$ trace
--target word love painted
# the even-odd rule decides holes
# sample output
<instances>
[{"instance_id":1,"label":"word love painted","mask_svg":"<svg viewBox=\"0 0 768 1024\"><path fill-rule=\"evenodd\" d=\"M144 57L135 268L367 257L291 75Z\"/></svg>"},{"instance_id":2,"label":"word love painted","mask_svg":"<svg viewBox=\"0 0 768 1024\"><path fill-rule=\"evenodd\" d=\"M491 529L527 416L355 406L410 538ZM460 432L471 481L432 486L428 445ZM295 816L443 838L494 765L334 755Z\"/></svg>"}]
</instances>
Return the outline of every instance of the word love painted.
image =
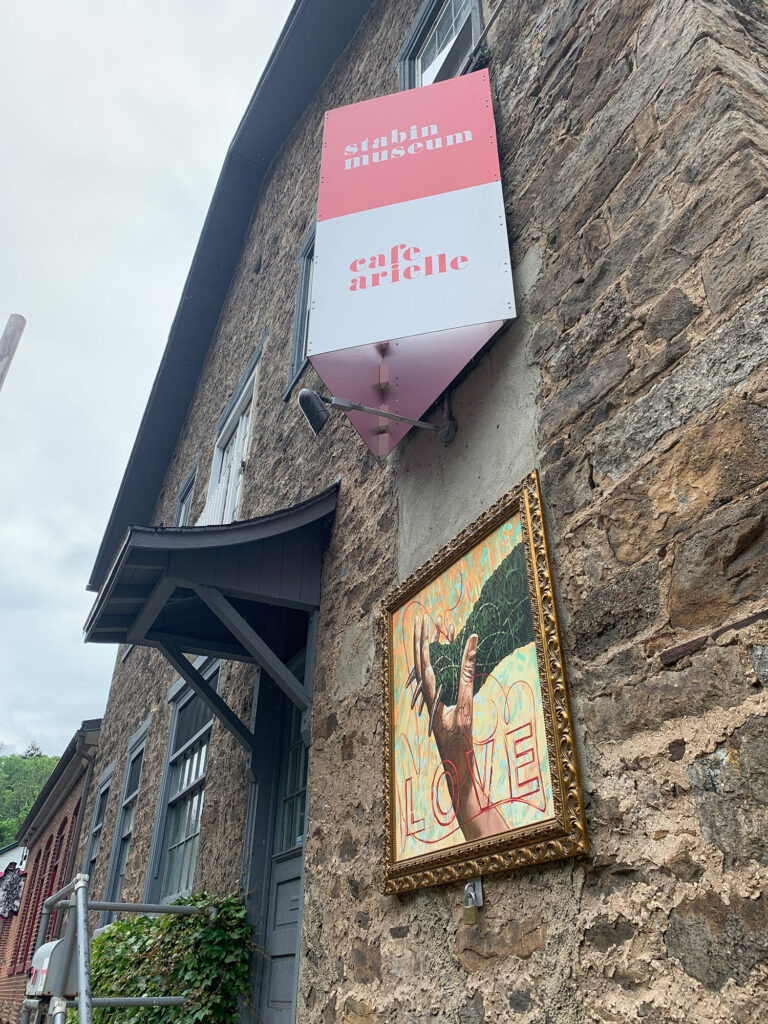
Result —
<instances>
[{"instance_id":1,"label":"word love painted","mask_svg":"<svg viewBox=\"0 0 768 1024\"><path fill-rule=\"evenodd\" d=\"M382 284L394 284L404 281L411 281L421 277L429 277L466 269L469 264L468 256L460 255L450 257L444 252L424 256L419 247L399 244L391 247L389 253L381 253L352 260L348 267L355 276L350 281L349 290L354 292L376 287Z\"/></svg>"},{"instance_id":2,"label":"word love painted","mask_svg":"<svg viewBox=\"0 0 768 1024\"><path fill-rule=\"evenodd\" d=\"M511 728L504 729L501 736L493 735L479 743L473 742L471 750L464 753L465 764L457 764L451 760L440 759L427 781L412 775L405 779L402 801L406 837L416 837L425 844L442 844L447 834L458 831L458 814L462 803L472 794L477 813L483 813L491 807L499 808L516 803L526 804L543 814L546 809L546 800L543 790L542 772L536 748L535 723L531 720ZM430 821L414 812L414 784L418 790L426 782L429 790ZM446 799L441 793L441 783L445 784Z\"/></svg>"}]
</instances>

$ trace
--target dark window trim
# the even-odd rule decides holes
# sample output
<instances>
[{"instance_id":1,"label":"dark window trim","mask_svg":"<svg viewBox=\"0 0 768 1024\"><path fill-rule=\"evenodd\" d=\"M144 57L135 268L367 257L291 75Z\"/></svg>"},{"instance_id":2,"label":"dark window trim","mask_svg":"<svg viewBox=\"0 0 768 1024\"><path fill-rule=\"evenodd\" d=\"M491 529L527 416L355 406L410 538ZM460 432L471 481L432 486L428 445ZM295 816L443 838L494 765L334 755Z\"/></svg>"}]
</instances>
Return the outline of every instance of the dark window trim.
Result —
<instances>
[{"instance_id":1,"label":"dark window trim","mask_svg":"<svg viewBox=\"0 0 768 1024\"><path fill-rule=\"evenodd\" d=\"M175 501L174 517L173 526L186 525L180 523L180 514L184 503L191 490L193 489L202 453L199 451L196 456L177 493Z\"/></svg>"},{"instance_id":2,"label":"dark window trim","mask_svg":"<svg viewBox=\"0 0 768 1024\"><path fill-rule=\"evenodd\" d=\"M394 61L392 71L398 74L400 89L404 90L416 87L416 58L446 0L424 0L414 18L411 28ZM473 46L477 43L483 30L482 8L480 0L470 0ZM467 70L477 70L477 60Z\"/></svg>"},{"instance_id":3,"label":"dark window trim","mask_svg":"<svg viewBox=\"0 0 768 1024\"><path fill-rule=\"evenodd\" d=\"M284 402L289 401L292 391L308 363L306 351L307 331L307 315L309 299L309 287L311 263L314 257L314 247L316 228L316 223L312 222L303 239L296 258L298 269L298 279L288 386L283 397Z\"/></svg>"},{"instance_id":4,"label":"dark window trim","mask_svg":"<svg viewBox=\"0 0 768 1024\"><path fill-rule=\"evenodd\" d=\"M238 403L261 357L265 342L269 334L269 327L266 327L259 342L252 353L247 365L217 421L215 430L217 441L232 412Z\"/></svg>"},{"instance_id":5,"label":"dark window trim","mask_svg":"<svg viewBox=\"0 0 768 1024\"><path fill-rule=\"evenodd\" d=\"M97 783L95 800L90 825L89 836L82 865L82 872L87 874L93 852L94 842L94 830L96 826L96 818L102 794L110 789L117 761L112 761L102 772ZM99 830L103 833L103 820ZM107 809L105 805L105 818ZM90 884L94 879L89 879Z\"/></svg>"},{"instance_id":6,"label":"dark window trim","mask_svg":"<svg viewBox=\"0 0 768 1024\"><path fill-rule=\"evenodd\" d=\"M144 902L159 902L162 888L167 853L166 844L168 830L171 775L172 763L180 753L174 747L178 719L181 708L196 695L187 682L179 677L170 687L167 699L172 705L172 710L154 825L144 892ZM193 663L205 678L209 679L223 668L220 659L198 656ZM211 713L210 722L192 739L199 739L204 732L212 727L215 716ZM161 902L170 902L176 897L164 898ZM206 764L206 778L209 771Z\"/></svg>"},{"instance_id":7,"label":"dark window trim","mask_svg":"<svg viewBox=\"0 0 768 1024\"><path fill-rule=\"evenodd\" d=\"M113 892L117 877L118 859L119 849L121 844L126 802L135 794L128 793L128 785L133 761L145 751L147 736L152 718L151 713L142 724L129 739L126 750L126 759L120 801L116 818L112 844L104 889L104 899L108 901L120 898L120 893ZM100 924L105 925L115 917L114 913L105 910L101 915ZM144 767L143 762L135 796L137 800Z\"/></svg>"}]
</instances>

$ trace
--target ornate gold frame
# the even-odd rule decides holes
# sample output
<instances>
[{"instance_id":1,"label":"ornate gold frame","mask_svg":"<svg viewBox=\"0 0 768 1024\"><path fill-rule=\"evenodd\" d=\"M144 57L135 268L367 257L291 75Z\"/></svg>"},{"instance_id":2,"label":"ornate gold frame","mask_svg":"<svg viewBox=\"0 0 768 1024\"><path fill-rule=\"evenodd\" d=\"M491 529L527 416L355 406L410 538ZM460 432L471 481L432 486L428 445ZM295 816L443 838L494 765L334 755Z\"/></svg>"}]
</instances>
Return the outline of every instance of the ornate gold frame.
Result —
<instances>
[{"instance_id":1,"label":"ornate gold frame","mask_svg":"<svg viewBox=\"0 0 768 1024\"><path fill-rule=\"evenodd\" d=\"M589 847L579 769L574 741L573 727L559 627L555 605L548 547L544 526L538 474L534 471L387 596L382 617L385 745L384 760L385 818L385 894L397 893L587 853ZM555 817L542 824L522 827L488 839L464 843L454 848L395 862L395 795L393 744L394 724L392 664L392 616L434 579L499 526L518 512L520 516L536 642Z\"/></svg>"}]
</instances>

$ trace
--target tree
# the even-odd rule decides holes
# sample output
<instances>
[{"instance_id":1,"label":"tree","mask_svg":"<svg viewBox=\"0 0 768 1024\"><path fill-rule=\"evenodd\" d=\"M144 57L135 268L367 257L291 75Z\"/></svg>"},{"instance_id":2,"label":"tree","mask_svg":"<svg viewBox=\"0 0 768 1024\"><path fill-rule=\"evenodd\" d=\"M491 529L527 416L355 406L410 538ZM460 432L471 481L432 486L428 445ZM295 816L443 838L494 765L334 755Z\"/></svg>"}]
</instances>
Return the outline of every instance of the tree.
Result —
<instances>
[{"instance_id":1,"label":"tree","mask_svg":"<svg viewBox=\"0 0 768 1024\"><path fill-rule=\"evenodd\" d=\"M32 742L22 754L14 754L0 757L0 846L8 845L15 840L17 832L57 763L58 758L44 755L37 744Z\"/></svg>"}]
</instances>

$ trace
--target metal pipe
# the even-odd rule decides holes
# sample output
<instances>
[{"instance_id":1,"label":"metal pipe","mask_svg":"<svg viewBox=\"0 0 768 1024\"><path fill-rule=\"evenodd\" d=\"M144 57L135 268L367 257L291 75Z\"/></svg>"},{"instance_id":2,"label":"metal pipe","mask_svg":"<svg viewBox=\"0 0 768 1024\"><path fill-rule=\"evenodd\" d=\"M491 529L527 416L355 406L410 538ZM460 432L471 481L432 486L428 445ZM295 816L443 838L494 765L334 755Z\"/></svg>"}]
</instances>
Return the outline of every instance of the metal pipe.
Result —
<instances>
[{"instance_id":1,"label":"metal pipe","mask_svg":"<svg viewBox=\"0 0 768 1024\"><path fill-rule=\"evenodd\" d=\"M67 1008L67 1000L63 997L52 997L49 1004L48 1015L52 1017L53 1024L66 1024Z\"/></svg>"},{"instance_id":2,"label":"metal pipe","mask_svg":"<svg viewBox=\"0 0 768 1024\"><path fill-rule=\"evenodd\" d=\"M74 889L74 879L57 892L53 894L44 901L40 919L36 941L33 951L33 955L40 947L44 943L51 912L59 903L65 902Z\"/></svg>"},{"instance_id":3,"label":"metal pipe","mask_svg":"<svg viewBox=\"0 0 768 1024\"><path fill-rule=\"evenodd\" d=\"M96 753L90 755L85 752L85 733L80 729L75 754L80 757L87 763L86 776L83 785L79 808L64 877L70 878L74 870L76 854L79 844L89 791L95 764ZM61 917L57 921L54 937L59 937Z\"/></svg>"},{"instance_id":4,"label":"metal pipe","mask_svg":"<svg viewBox=\"0 0 768 1024\"><path fill-rule=\"evenodd\" d=\"M68 883L60 890L50 896L44 901L43 908L49 910L54 908L58 903L62 902L64 898L69 896L75 889L76 878L79 876L75 876L77 877Z\"/></svg>"},{"instance_id":5,"label":"metal pipe","mask_svg":"<svg viewBox=\"0 0 768 1024\"><path fill-rule=\"evenodd\" d=\"M88 910L111 911L137 913L165 913L192 916L209 913L211 908L198 906L162 904L128 903L104 901L88 901Z\"/></svg>"},{"instance_id":6,"label":"metal pipe","mask_svg":"<svg viewBox=\"0 0 768 1024\"><path fill-rule=\"evenodd\" d=\"M77 923L77 931L78 1015L80 1024L92 1024L92 997L90 979L90 946L88 912L88 874L78 874L74 879L76 901Z\"/></svg>"},{"instance_id":7,"label":"metal pipe","mask_svg":"<svg viewBox=\"0 0 768 1024\"><path fill-rule=\"evenodd\" d=\"M9 318L0 340L0 389L1 389L25 326L27 321L22 315L12 314Z\"/></svg>"},{"instance_id":8,"label":"metal pipe","mask_svg":"<svg viewBox=\"0 0 768 1024\"><path fill-rule=\"evenodd\" d=\"M161 1007L168 1006L179 1006L188 1004L188 998L184 996L169 996L121 997L113 996L111 997L92 997L92 1006L96 1008L110 1007L121 1008L155 1006ZM71 999L66 1002L69 1007L74 1007L78 1004L76 999Z\"/></svg>"},{"instance_id":9,"label":"metal pipe","mask_svg":"<svg viewBox=\"0 0 768 1024\"><path fill-rule=\"evenodd\" d=\"M156 1006L161 1007L186 1005L188 1001L187 997L181 996L160 996L150 997L94 997L91 1004L95 1007L143 1007Z\"/></svg>"},{"instance_id":10,"label":"metal pipe","mask_svg":"<svg viewBox=\"0 0 768 1024\"><path fill-rule=\"evenodd\" d=\"M379 409L365 406L347 399L334 397L328 399L320 396L322 400L333 407L348 411L358 411L418 427L436 432L442 429L441 425L432 424L425 421L413 419Z\"/></svg>"}]
</instances>

